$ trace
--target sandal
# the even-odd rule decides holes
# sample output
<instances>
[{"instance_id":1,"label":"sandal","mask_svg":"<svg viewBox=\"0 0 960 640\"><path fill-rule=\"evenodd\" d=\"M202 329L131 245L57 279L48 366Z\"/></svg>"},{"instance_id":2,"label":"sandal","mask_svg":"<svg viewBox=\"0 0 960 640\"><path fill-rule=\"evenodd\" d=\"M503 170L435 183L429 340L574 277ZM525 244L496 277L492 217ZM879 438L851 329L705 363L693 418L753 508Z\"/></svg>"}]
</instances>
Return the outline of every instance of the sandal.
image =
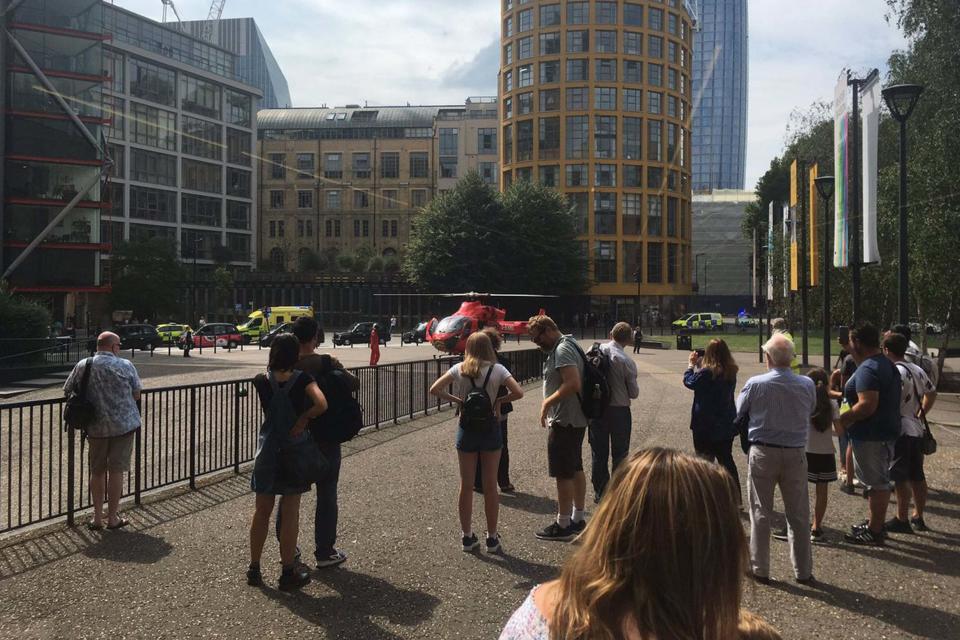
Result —
<instances>
[{"instance_id":1,"label":"sandal","mask_svg":"<svg viewBox=\"0 0 960 640\"><path fill-rule=\"evenodd\" d=\"M125 527L130 523L127 519L120 517L117 523L113 525L106 525L106 529L110 530L114 530L119 529Z\"/></svg>"}]
</instances>

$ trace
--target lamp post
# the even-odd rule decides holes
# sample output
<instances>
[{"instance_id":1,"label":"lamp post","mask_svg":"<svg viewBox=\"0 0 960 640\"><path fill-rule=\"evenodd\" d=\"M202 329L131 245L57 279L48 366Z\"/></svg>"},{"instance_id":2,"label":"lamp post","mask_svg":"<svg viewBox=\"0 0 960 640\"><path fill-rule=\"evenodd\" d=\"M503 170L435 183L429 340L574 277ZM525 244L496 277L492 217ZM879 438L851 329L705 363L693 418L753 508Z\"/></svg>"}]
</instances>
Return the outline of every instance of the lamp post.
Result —
<instances>
[{"instance_id":1,"label":"lamp post","mask_svg":"<svg viewBox=\"0 0 960 640\"><path fill-rule=\"evenodd\" d=\"M830 244L830 225L825 214L823 220L822 280L823 306L822 312L823 324L823 369L831 371L830 354L831 332L830 330L831 318L829 303L830 299L830 268L831 264L829 248ZM834 191L834 176L820 176L814 180L819 197L825 201L824 213L829 212L830 204Z\"/></svg>"},{"instance_id":2,"label":"lamp post","mask_svg":"<svg viewBox=\"0 0 960 640\"><path fill-rule=\"evenodd\" d=\"M891 86L882 90L883 97L894 118L900 124L899 143L899 262L898 285L898 315L900 324L907 324L909 316L908 253L907 198L907 185L906 124L923 90L921 85L904 84Z\"/></svg>"},{"instance_id":3,"label":"lamp post","mask_svg":"<svg viewBox=\"0 0 960 640\"><path fill-rule=\"evenodd\" d=\"M700 291L699 284L699 260L701 256L706 256L706 253L703 252L695 254L695 280L698 284L698 290L702 296L702 291Z\"/></svg>"}]
</instances>

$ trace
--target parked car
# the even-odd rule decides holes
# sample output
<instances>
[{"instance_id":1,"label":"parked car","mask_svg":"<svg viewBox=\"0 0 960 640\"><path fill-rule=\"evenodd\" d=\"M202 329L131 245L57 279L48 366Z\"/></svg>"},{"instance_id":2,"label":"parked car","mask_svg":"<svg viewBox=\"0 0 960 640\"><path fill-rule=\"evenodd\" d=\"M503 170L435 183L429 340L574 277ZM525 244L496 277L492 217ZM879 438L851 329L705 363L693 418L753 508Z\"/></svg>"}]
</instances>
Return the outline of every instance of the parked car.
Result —
<instances>
[{"instance_id":1,"label":"parked car","mask_svg":"<svg viewBox=\"0 0 960 640\"><path fill-rule=\"evenodd\" d=\"M235 325L228 323L208 323L198 329L193 334L193 343L194 347L204 347L211 348L215 345L218 347L235 348L241 344L243 338Z\"/></svg>"},{"instance_id":2,"label":"parked car","mask_svg":"<svg viewBox=\"0 0 960 640\"><path fill-rule=\"evenodd\" d=\"M158 325L156 329L158 333L165 343L170 343L175 344L179 342L181 336L188 330L192 331L189 325L183 324L168 323L166 324Z\"/></svg>"},{"instance_id":3,"label":"parked car","mask_svg":"<svg viewBox=\"0 0 960 640\"><path fill-rule=\"evenodd\" d=\"M756 329L759 325L759 319L747 313L742 313L737 316L735 323L738 330L742 332L748 329Z\"/></svg>"},{"instance_id":4,"label":"parked car","mask_svg":"<svg viewBox=\"0 0 960 640\"><path fill-rule=\"evenodd\" d=\"M403 344L420 344L426 341L425 332L429 322L420 322L413 330L403 333L401 338Z\"/></svg>"},{"instance_id":5,"label":"parked car","mask_svg":"<svg viewBox=\"0 0 960 640\"><path fill-rule=\"evenodd\" d=\"M932 322L927 322L926 324L925 331L927 335L940 335L943 331L942 326ZM909 322L909 327L913 336L921 336L921 326L919 320L914 319Z\"/></svg>"},{"instance_id":6,"label":"parked car","mask_svg":"<svg viewBox=\"0 0 960 640\"><path fill-rule=\"evenodd\" d=\"M293 323L284 323L275 327L268 333L264 335L258 340L261 347L269 347L277 336L286 333L292 333L293 327Z\"/></svg>"},{"instance_id":7,"label":"parked car","mask_svg":"<svg viewBox=\"0 0 960 640\"><path fill-rule=\"evenodd\" d=\"M164 340L159 334L157 330L154 326L145 324L132 324L128 325L118 325L111 330L120 337L120 343L121 349L127 349L152 350L163 346Z\"/></svg>"},{"instance_id":8,"label":"parked car","mask_svg":"<svg viewBox=\"0 0 960 640\"><path fill-rule=\"evenodd\" d=\"M390 340L389 325L384 323L364 322L354 324L348 331L334 333L333 342L335 346L345 346L353 344L361 344L365 345L369 343L372 328L376 325L380 343L385 345Z\"/></svg>"},{"instance_id":9,"label":"parked car","mask_svg":"<svg viewBox=\"0 0 960 640\"><path fill-rule=\"evenodd\" d=\"M721 314L717 313L691 313L683 316L672 323L671 328L675 331L683 330L688 331L723 331L724 326Z\"/></svg>"}]
</instances>

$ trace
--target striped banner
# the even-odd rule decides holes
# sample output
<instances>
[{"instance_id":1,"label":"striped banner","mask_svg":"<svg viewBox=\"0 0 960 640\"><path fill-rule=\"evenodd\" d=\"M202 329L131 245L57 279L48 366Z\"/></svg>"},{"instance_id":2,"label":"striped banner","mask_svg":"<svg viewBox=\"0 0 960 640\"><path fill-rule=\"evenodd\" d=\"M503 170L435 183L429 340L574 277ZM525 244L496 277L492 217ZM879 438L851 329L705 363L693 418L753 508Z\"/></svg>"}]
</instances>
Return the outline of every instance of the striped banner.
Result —
<instances>
[{"instance_id":1,"label":"striped banner","mask_svg":"<svg viewBox=\"0 0 960 640\"><path fill-rule=\"evenodd\" d=\"M845 267L849 265L849 247L847 189L849 176L848 131L850 120L847 80L847 70L841 72L835 92L834 113L834 199L835 203L834 220L834 248L833 263L835 267Z\"/></svg>"}]
</instances>

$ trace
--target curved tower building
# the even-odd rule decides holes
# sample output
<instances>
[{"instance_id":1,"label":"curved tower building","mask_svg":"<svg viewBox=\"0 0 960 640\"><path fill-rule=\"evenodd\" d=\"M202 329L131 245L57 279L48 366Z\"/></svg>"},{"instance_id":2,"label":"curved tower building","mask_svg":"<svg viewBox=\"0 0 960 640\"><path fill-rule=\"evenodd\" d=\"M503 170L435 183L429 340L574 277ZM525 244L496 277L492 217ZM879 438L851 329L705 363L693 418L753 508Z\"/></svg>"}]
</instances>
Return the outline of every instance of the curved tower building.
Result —
<instances>
[{"instance_id":1,"label":"curved tower building","mask_svg":"<svg viewBox=\"0 0 960 640\"><path fill-rule=\"evenodd\" d=\"M706 192L718 189L744 189L746 141L748 83L747 0L699 0L699 18L696 26L693 62L693 87L694 125L692 154L693 164L693 191Z\"/></svg>"},{"instance_id":2,"label":"curved tower building","mask_svg":"<svg viewBox=\"0 0 960 640\"><path fill-rule=\"evenodd\" d=\"M594 309L620 307L637 303L646 308L668 304L670 297L690 294L690 134L692 54L692 23L684 3L679 0L615 1L502 0L500 87L502 188L519 179L536 180L566 193L580 215L582 239L589 259Z\"/></svg>"}]
</instances>

